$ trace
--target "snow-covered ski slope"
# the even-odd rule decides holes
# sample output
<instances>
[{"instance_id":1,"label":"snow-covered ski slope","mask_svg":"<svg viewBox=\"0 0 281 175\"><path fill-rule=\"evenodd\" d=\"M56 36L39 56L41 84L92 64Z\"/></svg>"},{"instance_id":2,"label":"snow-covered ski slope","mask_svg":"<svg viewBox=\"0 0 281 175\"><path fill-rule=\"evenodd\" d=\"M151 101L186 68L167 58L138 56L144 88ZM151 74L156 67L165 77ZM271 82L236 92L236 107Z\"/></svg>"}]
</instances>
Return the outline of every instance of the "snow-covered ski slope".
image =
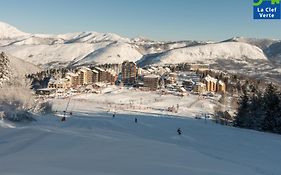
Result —
<instances>
[{"instance_id":1,"label":"snow-covered ski slope","mask_svg":"<svg viewBox=\"0 0 281 175\"><path fill-rule=\"evenodd\" d=\"M202 103L207 103L207 99L196 104L191 101L195 99L193 96L177 99L180 104L179 117L172 114L159 112L157 108L170 106L177 97L167 96L159 98L156 94L143 93L142 100L143 107L148 106L153 108L136 112L125 103L130 101L133 106L137 105L140 92L131 92L129 96L121 100L117 99L128 95L127 91L109 90L104 94L80 95L71 99L68 110L74 113L62 123L57 114L37 117L37 122L16 124L0 121L0 174L9 175L75 175L79 174L88 175L144 175L148 174L159 175L250 175L277 175L281 174L280 162L281 158L281 136L276 135L218 125L209 121L192 119L193 108L201 112L210 108L200 108ZM54 100L54 110L60 111L65 109L69 99ZM176 131L179 127L184 133L179 136ZM106 110L113 108L113 103L119 107L111 111ZM122 111L120 105L128 109ZM117 112L115 118L112 117L113 112ZM133 122L136 117L139 123ZM189 112L183 109L190 108ZM156 102L151 100L157 98ZM110 94L112 98L108 98Z\"/></svg>"},{"instance_id":2,"label":"snow-covered ski slope","mask_svg":"<svg viewBox=\"0 0 281 175\"><path fill-rule=\"evenodd\" d=\"M96 174L107 175L142 175L146 174L169 175L173 174L182 175L190 174L195 175L275 175L281 174L280 161L280 136L222 126L209 122L187 118L165 117L158 117L149 115L131 114L117 114L114 120L109 113L75 113L63 123L53 116L42 117L36 122L26 126L18 126L12 129L0 129L1 140L0 145L0 174L27 175L47 175L51 174L66 175L75 175L79 174L88 175ZM182 130L184 135L178 136L176 131L179 126ZM138 123L134 123L134 117L138 117Z\"/></svg>"}]
</instances>

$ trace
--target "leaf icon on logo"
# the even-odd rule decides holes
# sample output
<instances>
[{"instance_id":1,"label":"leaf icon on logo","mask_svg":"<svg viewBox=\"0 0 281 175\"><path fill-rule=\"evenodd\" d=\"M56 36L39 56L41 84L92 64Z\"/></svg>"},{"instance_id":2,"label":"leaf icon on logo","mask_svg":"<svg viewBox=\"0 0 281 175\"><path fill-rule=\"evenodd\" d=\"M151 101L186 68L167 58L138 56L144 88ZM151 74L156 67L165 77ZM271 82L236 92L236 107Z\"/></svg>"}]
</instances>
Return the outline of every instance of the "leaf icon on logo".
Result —
<instances>
[{"instance_id":1,"label":"leaf icon on logo","mask_svg":"<svg viewBox=\"0 0 281 175\"><path fill-rule=\"evenodd\" d=\"M263 0L258 0L258 2L255 2L255 0L253 5L256 6L260 6L263 2Z\"/></svg>"}]
</instances>

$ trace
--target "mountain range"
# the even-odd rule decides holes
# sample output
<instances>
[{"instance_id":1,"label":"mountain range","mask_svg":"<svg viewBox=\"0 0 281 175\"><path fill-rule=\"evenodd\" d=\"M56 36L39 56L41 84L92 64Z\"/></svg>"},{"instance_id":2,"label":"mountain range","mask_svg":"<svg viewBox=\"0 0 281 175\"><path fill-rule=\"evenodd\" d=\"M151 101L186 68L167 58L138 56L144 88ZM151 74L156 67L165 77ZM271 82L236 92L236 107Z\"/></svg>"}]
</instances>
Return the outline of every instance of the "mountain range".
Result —
<instances>
[{"instance_id":1,"label":"mountain range","mask_svg":"<svg viewBox=\"0 0 281 175\"><path fill-rule=\"evenodd\" d=\"M155 41L143 38L131 38L122 37L116 34L111 33L81 32L56 35L38 34L34 34L23 32L12 26L0 21L0 50L19 58L42 67L56 67L61 66L66 67L79 66L93 64L120 63L126 60L137 62L139 66L154 65L177 64L181 63L208 64L213 68L242 73L247 73L251 75L276 78L280 77L281 69L281 40L265 39L259 39L236 37L219 42L201 41Z\"/></svg>"}]
</instances>

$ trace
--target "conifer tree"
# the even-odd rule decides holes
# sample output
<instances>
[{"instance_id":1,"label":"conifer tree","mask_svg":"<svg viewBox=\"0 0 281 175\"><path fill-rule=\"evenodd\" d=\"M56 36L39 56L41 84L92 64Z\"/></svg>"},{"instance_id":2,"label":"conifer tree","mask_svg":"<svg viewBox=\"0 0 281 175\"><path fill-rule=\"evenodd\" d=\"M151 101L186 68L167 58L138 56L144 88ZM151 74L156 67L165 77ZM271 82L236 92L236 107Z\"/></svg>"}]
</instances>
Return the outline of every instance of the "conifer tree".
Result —
<instances>
[{"instance_id":1,"label":"conifer tree","mask_svg":"<svg viewBox=\"0 0 281 175\"><path fill-rule=\"evenodd\" d=\"M239 106L238 108L236 117L234 122L234 126L239 127L247 128L249 122L247 121L249 113L249 98L246 91L244 91L242 96L240 98L238 102Z\"/></svg>"},{"instance_id":2,"label":"conifer tree","mask_svg":"<svg viewBox=\"0 0 281 175\"><path fill-rule=\"evenodd\" d=\"M250 98L249 96L250 102L249 107L249 111L250 123L249 128L258 130L262 130L262 126L264 119L265 111L264 113L263 101L263 97L261 93L259 92L255 92Z\"/></svg>"},{"instance_id":3,"label":"conifer tree","mask_svg":"<svg viewBox=\"0 0 281 175\"><path fill-rule=\"evenodd\" d=\"M280 114L280 101L279 96L278 96L276 87L272 84L269 84L264 95L264 98L263 103L264 101L265 116L263 124L263 130L273 132L277 132L278 117Z\"/></svg>"}]
</instances>

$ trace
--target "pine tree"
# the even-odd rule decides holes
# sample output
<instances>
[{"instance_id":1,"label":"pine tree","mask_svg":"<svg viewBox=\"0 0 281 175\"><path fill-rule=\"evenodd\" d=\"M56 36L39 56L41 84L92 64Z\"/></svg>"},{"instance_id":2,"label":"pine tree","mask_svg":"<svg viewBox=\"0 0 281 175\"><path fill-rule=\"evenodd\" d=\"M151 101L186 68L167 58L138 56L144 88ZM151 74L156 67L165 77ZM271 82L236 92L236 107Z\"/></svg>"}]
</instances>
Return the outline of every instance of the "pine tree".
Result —
<instances>
[{"instance_id":1,"label":"pine tree","mask_svg":"<svg viewBox=\"0 0 281 175\"><path fill-rule=\"evenodd\" d=\"M259 130L263 129L262 128L262 126L264 119L265 114L263 106L263 97L261 93L259 92L254 92L254 93L250 98L249 112L250 122L249 128Z\"/></svg>"},{"instance_id":2,"label":"pine tree","mask_svg":"<svg viewBox=\"0 0 281 175\"><path fill-rule=\"evenodd\" d=\"M269 84L264 95L264 102L265 116L263 124L263 130L272 132L276 132L278 125L277 126L278 119L277 121L279 114L280 116L280 101L279 96L278 96L276 87L272 84Z\"/></svg>"},{"instance_id":3,"label":"pine tree","mask_svg":"<svg viewBox=\"0 0 281 175\"><path fill-rule=\"evenodd\" d=\"M280 91L278 95L279 97L279 105L277 113L278 113L277 118L277 127L276 128L277 132L281 134L281 95Z\"/></svg>"},{"instance_id":4,"label":"pine tree","mask_svg":"<svg viewBox=\"0 0 281 175\"><path fill-rule=\"evenodd\" d=\"M234 126L239 127L247 128L249 125L248 117L249 113L249 98L246 91L245 90L243 94L240 98L238 102L239 107L238 108L236 117L234 122Z\"/></svg>"}]
</instances>

